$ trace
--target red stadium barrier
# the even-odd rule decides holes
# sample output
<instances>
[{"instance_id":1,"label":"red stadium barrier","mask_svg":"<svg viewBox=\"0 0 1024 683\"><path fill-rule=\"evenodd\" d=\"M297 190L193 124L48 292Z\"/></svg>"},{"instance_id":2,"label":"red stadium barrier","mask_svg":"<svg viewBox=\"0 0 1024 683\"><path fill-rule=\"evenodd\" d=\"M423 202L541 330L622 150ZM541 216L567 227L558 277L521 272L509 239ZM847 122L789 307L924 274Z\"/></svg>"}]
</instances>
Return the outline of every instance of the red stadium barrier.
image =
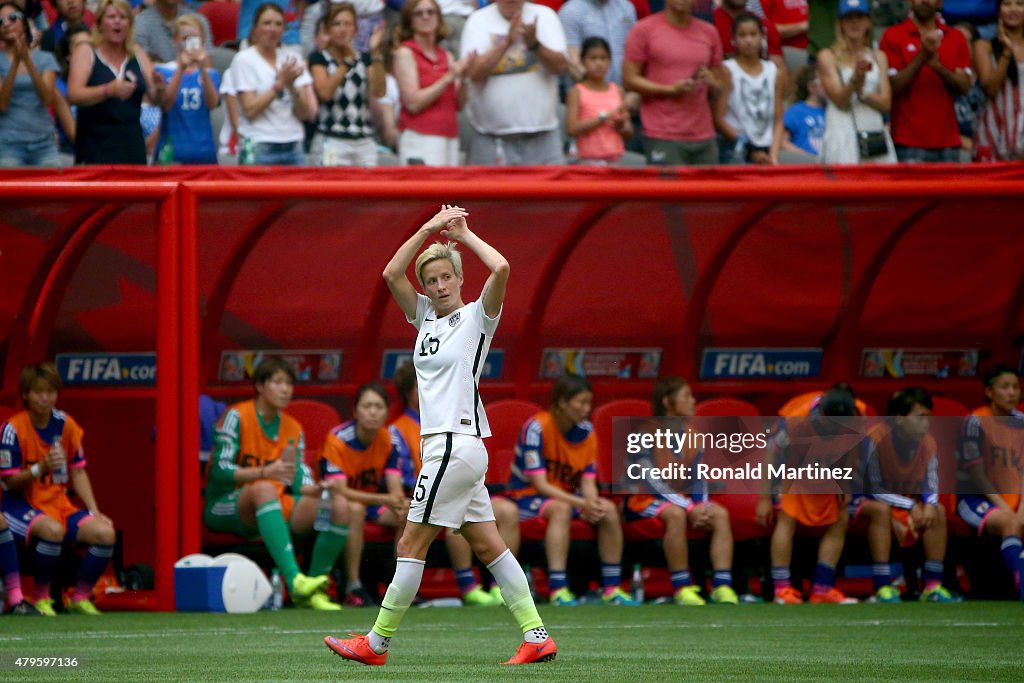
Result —
<instances>
[{"instance_id":1,"label":"red stadium barrier","mask_svg":"<svg viewBox=\"0 0 1024 683\"><path fill-rule=\"evenodd\" d=\"M220 378L221 351L272 349L339 349L343 360L336 380L299 385L299 395L328 402L344 416L353 388L380 375L386 350L408 350L411 334L378 275L395 248L445 200L468 205L473 225L508 256L514 271L495 349L504 353L494 377L481 383L484 399L516 398L545 404L551 381L541 373L545 349L658 349L658 372L688 376L698 397L741 396L767 414L790 396L841 380L854 381L859 396L876 406L906 379L859 377L864 347L971 349L993 359L1014 360L1024 326L1024 246L1008 216L1022 215L1024 168L1016 165L842 169L641 169L452 169L439 180L437 169L161 169L83 168L52 173L25 169L0 174L0 406L17 406L17 373L23 365L61 353L155 351L160 370L155 386L66 386L60 403L84 423L97 495L125 533L126 559L154 564L161 609L173 605L171 562L199 548L198 392L229 400L250 396L249 385ZM810 348L823 351L820 377L699 379L702 352L709 347ZM591 374L598 401L649 395L650 377ZM977 377L958 377L955 369L948 378L920 378L920 383L970 405L981 399ZM483 276L479 264L466 259L467 291L475 295Z\"/></svg>"}]
</instances>

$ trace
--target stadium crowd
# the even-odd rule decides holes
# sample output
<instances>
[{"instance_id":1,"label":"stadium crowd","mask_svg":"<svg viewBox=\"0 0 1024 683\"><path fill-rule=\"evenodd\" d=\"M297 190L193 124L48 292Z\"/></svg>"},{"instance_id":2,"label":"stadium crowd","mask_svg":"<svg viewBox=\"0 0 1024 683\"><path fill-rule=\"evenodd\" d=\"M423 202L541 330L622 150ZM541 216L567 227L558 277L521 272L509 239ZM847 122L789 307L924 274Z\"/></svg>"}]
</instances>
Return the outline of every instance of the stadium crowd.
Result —
<instances>
[{"instance_id":1,"label":"stadium crowd","mask_svg":"<svg viewBox=\"0 0 1024 683\"><path fill-rule=\"evenodd\" d=\"M1024 63L1024 2L1017 0L927 0L541 0L355 0L348 2L289 0L3 0L0 14L0 166L56 166L70 163L263 164L375 166L379 164L472 165L591 164L595 165L824 163L829 164L1016 160L1024 157L1024 109L1018 71Z\"/></svg>"},{"instance_id":2,"label":"stadium crowd","mask_svg":"<svg viewBox=\"0 0 1024 683\"><path fill-rule=\"evenodd\" d=\"M671 490L651 478L648 489L626 496L612 487L598 447L599 430L590 420L595 395L585 377L567 373L554 381L549 407L525 418L519 406L510 472L495 460L507 444L489 443L492 473L487 480L499 534L517 558L547 567L545 596L553 605L572 606L583 600L615 605L636 605L644 596L622 590L625 542L655 542L659 557L645 556L649 564L660 565L663 553L674 604L692 606L760 600L750 594L760 565L760 594L777 604L854 603L836 583L848 543L867 547L858 559L871 566L871 602L956 602L963 589L956 565L971 562L1019 593L1022 567L1024 414L1018 370L998 364L983 375L985 403L963 418L955 441L956 485L940 484L940 449L931 431L934 400L926 389L909 386L891 395L882 418L853 443L838 438L845 420L874 413L844 384L796 397L781 408L763 462L823 462L849 464L856 475L842 493L811 492L767 477L759 494L733 495L705 479ZM371 527L401 530L419 488L420 438L416 379L409 364L399 368L393 381L402 404L391 411L389 392L377 383L361 386L354 398L352 419L312 435L288 411L296 381L295 369L284 359L269 357L253 370L254 397L227 407L204 397L200 406L202 441L207 450L204 524L207 530L264 545L294 604L324 611L375 604L377 586L365 586L364 537ZM50 589L63 548L86 547L75 586L64 590L67 611L96 615L91 591L113 555L115 521L101 513L85 469L84 429L56 406L62 381L52 363L26 366L18 381L25 408L1 424L0 563L10 613L54 615L62 606ZM654 383L649 410L631 408L685 434L700 411L690 385L680 377L662 377ZM502 595L482 567L478 577L467 540L449 532L444 542L464 605L502 605ZM639 461L660 466L708 461L708 448L646 448ZM20 581L18 546L33 581L33 601L25 600ZM797 543L814 543L816 560L794 562ZM740 541L756 541L756 557L734 562ZM578 596L572 586L588 591L592 577L600 582L591 595ZM324 445L319 452L306 454L307 437ZM903 561L903 576L892 574L897 560ZM958 553L950 552L954 538L962 539ZM328 592L331 574L337 579L333 596ZM746 509L742 500L754 497L757 505ZM494 425L509 418L495 414Z\"/></svg>"}]
</instances>

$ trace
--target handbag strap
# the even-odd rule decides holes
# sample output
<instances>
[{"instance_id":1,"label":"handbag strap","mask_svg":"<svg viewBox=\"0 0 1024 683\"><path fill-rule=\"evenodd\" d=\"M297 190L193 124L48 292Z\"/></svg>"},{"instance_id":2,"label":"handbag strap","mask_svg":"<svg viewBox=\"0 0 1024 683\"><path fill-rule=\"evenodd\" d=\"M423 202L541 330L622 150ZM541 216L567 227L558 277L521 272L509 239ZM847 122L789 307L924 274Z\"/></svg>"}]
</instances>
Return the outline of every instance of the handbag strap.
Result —
<instances>
[{"instance_id":1,"label":"handbag strap","mask_svg":"<svg viewBox=\"0 0 1024 683\"><path fill-rule=\"evenodd\" d=\"M849 106L853 126L855 134L855 136L859 137L859 129L856 121L855 108L853 100L854 96L860 99L858 92L851 92ZM846 83L840 68L837 63L837 70L840 81L844 87Z\"/></svg>"}]
</instances>

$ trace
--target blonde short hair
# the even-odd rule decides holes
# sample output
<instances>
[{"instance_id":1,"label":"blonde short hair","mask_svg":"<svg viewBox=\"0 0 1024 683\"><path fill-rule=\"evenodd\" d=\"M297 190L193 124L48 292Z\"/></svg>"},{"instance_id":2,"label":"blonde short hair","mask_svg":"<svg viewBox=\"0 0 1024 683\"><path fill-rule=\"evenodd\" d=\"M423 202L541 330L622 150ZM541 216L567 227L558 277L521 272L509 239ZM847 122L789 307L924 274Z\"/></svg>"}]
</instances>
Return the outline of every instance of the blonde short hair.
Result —
<instances>
[{"instance_id":1,"label":"blonde short hair","mask_svg":"<svg viewBox=\"0 0 1024 683\"><path fill-rule=\"evenodd\" d=\"M198 30L200 39L205 43L207 38L205 29L202 23L198 18L199 15L193 14L184 14L177 17L174 23L174 28L173 35L177 36L182 28L186 26L194 28Z\"/></svg>"},{"instance_id":2,"label":"blonde short hair","mask_svg":"<svg viewBox=\"0 0 1024 683\"><path fill-rule=\"evenodd\" d=\"M94 47L99 47L102 43L101 25L103 17L109 7L113 6L124 14L125 14L129 22L129 34L125 43L126 52L130 56L134 56L135 42L134 21L135 17L130 4L127 0L101 0L95 11L95 20L92 29L92 43Z\"/></svg>"},{"instance_id":3,"label":"blonde short hair","mask_svg":"<svg viewBox=\"0 0 1024 683\"><path fill-rule=\"evenodd\" d=\"M437 242L432 244L421 253L417 258L415 264L415 270L417 278L421 286L424 286L422 271L426 265L436 260L445 259L451 263L455 276L461 278L463 273L461 253L457 249L456 243L450 242L444 244Z\"/></svg>"}]
</instances>

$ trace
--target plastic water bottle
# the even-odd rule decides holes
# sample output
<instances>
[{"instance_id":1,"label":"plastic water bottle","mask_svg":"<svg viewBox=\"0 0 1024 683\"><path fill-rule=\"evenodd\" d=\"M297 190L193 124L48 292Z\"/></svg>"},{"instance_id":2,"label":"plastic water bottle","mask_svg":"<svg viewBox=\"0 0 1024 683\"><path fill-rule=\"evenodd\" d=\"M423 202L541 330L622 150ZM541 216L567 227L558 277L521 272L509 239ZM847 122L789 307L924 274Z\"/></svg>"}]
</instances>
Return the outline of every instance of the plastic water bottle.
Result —
<instances>
[{"instance_id":1,"label":"plastic water bottle","mask_svg":"<svg viewBox=\"0 0 1024 683\"><path fill-rule=\"evenodd\" d=\"M633 599L642 604L645 599L645 592L643 582L642 570L640 564L635 564L633 568L631 587Z\"/></svg>"},{"instance_id":2,"label":"plastic water bottle","mask_svg":"<svg viewBox=\"0 0 1024 683\"><path fill-rule=\"evenodd\" d=\"M51 472L51 479L53 483L62 484L68 483L68 474L66 458L61 442L61 435L53 436L52 447L61 453L63 462L61 466Z\"/></svg>"},{"instance_id":3,"label":"plastic water bottle","mask_svg":"<svg viewBox=\"0 0 1024 683\"><path fill-rule=\"evenodd\" d=\"M301 490L303 482L303 475L302 464L298 456L298 452L295 443L295 439L289 439L288 444L282 456L283 459L286 456L296 467L294 478L291 484L291 494L297 498L301 495Z\"/></svg>"},{"instance_id":4,"label":"plastic water bottle","mask_svg":"<svg viewBox=\"0 0 1024 683\"><path fill-rule=\"evenodd\" d=\"M332 503L330 490L325 488L321 493L317 508L317 512L314 524L314 530L318 532L324 532L330 529L331 519Z\"/></svg>"},{"instance_id":5,"label":"plastic water bottle","mask_svg":"<svg viewBox=\"0 0 1024 683\"><path fill-rule=\"evenodd\" d=\"M283 607L284 597L283 583L279 570L273 569L271 577L271 587L272 589L269 608L274 611L279 610Z\"/></svg>"},{"instance_id":6,"label":"plastic water bottle","mask_svg":"<svg viewBox=\"0 0 1024 683\"><path fill-rule=\"evenodd\" d=\"M733 152L733 164L742 164L746 163L746 149L749 141L746 135L741 133L737 138Z\"/></svg>"},{"instance_id":7,"label":"plastic water bottle","mask_svg":"<svg viewBox=\"0 0 1024 683\"><path fill-rule=\"evenodd\" d=\"M254 144L251 138L245 137L242 142L241 149L239 156L239 165L255 165L255 153Z\"/></svg>"},{"instance_id":8,"label":"plastic water bottle","mask_svg":"<svg viewBox=\"0 0 1024 683\"><path fill-rule=\"evenodd\" d=\"M158 156L158 161L160 165L165 166L174 163L174 155L171 136L169 134Z\"/></svg>"}]
</instances>

